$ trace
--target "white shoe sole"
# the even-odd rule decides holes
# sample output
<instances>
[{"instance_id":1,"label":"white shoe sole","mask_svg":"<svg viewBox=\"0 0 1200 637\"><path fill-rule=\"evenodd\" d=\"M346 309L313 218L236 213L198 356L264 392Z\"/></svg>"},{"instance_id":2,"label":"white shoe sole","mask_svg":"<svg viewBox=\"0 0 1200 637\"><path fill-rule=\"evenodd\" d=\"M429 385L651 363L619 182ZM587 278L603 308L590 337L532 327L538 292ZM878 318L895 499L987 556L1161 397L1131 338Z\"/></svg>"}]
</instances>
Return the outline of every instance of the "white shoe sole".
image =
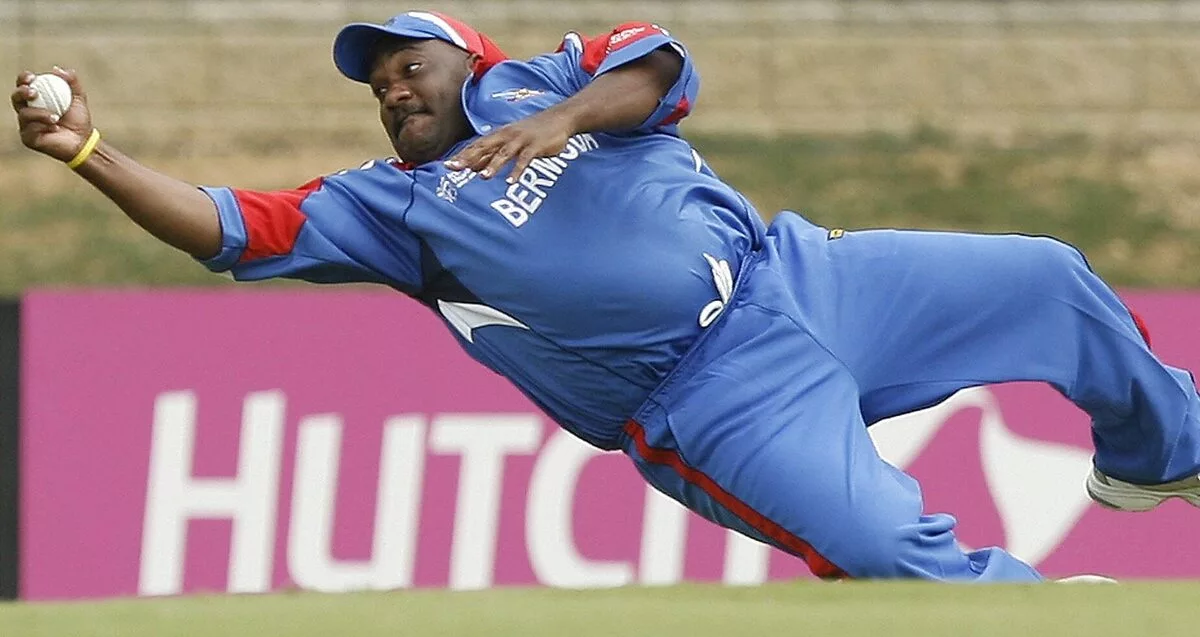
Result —
<instances>
[{"instance_id":1,"label":"white shoe sole","mask_svg":"<svg viewBox=\"0 0 1200 637\"><path fill-rule=\"evenodd\" d=\"M1116 584L1119 582L1115 579L1100 575L1094 574L1082 574L1071 576L1058 579L1055 583L1070 584Z\"/></svg>"},{"instance_id":2,"label":"white shoe sole","mask_svg":"<svg viewBox=\"0 0 1200 637\"><path fill-rule=\"evenodd\" d=\"M1119 511L1138 512L1149 511L1169 498L1180 498L1195 506L1200 507L1200 475L1173 482L1156 485L1137 485L1114 479L1093 468L1086 481L1086 488L1089 496L1102 506Z\"/></svg>"}]
</instances>

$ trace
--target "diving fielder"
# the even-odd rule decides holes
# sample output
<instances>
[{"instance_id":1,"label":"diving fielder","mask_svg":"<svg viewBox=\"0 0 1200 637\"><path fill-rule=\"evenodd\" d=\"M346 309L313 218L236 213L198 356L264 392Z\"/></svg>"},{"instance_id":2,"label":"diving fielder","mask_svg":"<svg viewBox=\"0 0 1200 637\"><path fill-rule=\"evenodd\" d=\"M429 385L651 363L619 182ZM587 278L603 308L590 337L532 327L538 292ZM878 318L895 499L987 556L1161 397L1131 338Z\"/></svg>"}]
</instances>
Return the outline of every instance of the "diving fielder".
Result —
<instances>
[{"instance_id":1,"label":"diving fielder","mask_svg":"<svg viewBox=\"0 0 1200 637\"><path fill-rule=\"evenodd\" d=\"M32 73L22 73L12 97L25 145L67 163L155 236L240 280L289 277L324 283L375 282L396 289L436 311L470 356L510 380L566 430L602 449L624 451L653 486L710 520L802 558L818 576L991 582L1041 579L1035 570L998 547L964 553L955 542L953 517L925 514L917 481L879 458L866 429L882 419L932 406L966 387L1017 380L1044 380L1092 416L1096 452L1088 490L1106 506L1141 511L1173 496L1200 505L1200 406L1192 377L1157 360L1138 321L1074 248L1049 238L916 232L827 230L785 211L767 228L749 201L715 175L675 128L696 102L700 79L684 46L658 25L629 22L594 40L568 33L557 52L524 61L509 60L491 40L444 14L410 11L382 24L350 24L335 38L334 61L345 77L369 85L398 158L381 159L280 192L195 187L145 168L99 139L77 74L63 71L76 97L61 120L30 106Z\"/></svg>"}]
</instances>

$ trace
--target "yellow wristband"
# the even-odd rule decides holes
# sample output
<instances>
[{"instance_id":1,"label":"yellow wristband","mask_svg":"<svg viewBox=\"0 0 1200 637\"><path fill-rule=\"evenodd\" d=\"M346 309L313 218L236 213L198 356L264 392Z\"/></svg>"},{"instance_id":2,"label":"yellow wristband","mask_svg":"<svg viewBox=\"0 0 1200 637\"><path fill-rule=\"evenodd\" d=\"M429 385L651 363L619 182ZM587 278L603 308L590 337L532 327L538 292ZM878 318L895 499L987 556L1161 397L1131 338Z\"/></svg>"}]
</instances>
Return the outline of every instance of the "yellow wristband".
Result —
<instances>
[{"instance_id":1,"label":"yellow wristband","mask_svg":"<svg viewBox=\"0 0 1200 637\"><path fill-rule=\"evenodd\" d=\"M75 157L68 162L67 166L72 169L76 169L86 161L91 156L101 139L101 135L99 129L93 128L92 132L87 140Z\"/></svg>"}]
</instances>

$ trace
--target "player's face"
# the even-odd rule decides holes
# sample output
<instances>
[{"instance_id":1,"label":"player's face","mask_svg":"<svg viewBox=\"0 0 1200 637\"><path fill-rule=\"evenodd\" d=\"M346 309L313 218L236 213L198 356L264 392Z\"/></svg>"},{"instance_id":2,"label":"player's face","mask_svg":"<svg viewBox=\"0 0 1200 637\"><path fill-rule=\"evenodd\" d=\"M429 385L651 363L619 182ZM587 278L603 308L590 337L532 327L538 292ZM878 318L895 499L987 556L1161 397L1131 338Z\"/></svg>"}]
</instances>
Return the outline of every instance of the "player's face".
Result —
<instances>
[{"instance_id":1,"label":"player's face","mask_svg":"<svg viewBox=\"0 0 1200 637\"><path fill-rule=\"evenodd\" d=\"M471 136L473 131L463 111L460 94L462 85L471 72L475 57L445 41L431 40L395 40L381 48L376 56L369 80L372 91L379 103L381 120L395 150L403 161L421 164L441 158L454 144Z\"/></svg>"}]
</instances>

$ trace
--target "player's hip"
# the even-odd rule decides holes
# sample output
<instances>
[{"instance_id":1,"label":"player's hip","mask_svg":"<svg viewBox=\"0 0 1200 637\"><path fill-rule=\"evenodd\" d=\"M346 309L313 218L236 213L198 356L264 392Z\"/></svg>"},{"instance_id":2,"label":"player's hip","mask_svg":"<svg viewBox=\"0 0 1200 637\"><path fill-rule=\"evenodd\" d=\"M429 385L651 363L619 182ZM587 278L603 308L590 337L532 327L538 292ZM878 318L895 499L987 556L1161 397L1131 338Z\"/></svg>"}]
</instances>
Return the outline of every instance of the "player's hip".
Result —
<instances>
[{"instance_id":1,"label":"player's hip","mask_svg":"<svg viewBox=\"0 0 1200 637\"><path fill-rule=\"evenodd\" d=\"M704 421L735 421L780 411L774 403L804 393L804 387L828 382L830 368L841 374L845 371L815 337L809 309L801 307L795 292L794 256L790 256L768 237L766 242L749 251L736 263L722 264L718 257L709 259L715 285L710 301L688 323L700 326L699 332L669 367L654 366L664 374L652 388L636 398L637 407L621 414L617 425L612 419L572 418L574 426L563 426L590 442L604 448L630 443L624 424L630 420L644 424L675 419L701 426ZM806 234L823 231L791 212L793 219L782 222L784 232ZM643 383L624 384L628 390ZM613 373L611 364L601 368ZM606 392L611 397L623 392Z\"/></svg>"},{"instance_id":2,"label":"player's hip","mask_svg":"<svg viewBox=\"0 0 1200 637\"><path fill-rule=\"evenodd\" d=\"M780 272L779 254L768 246L752 255L744 265L727 306L691 347L675 367L631 418L648 432L670 430L675 439L695 439L695 431L714 426L733 426L748 419L791 418L787 410L799 408L806 394L819 395L822 388L831 383L853 382L844 368L817 339L806 325L805 314L797 304L786 279ZM627 434L622 440L623 447L631 443Z\"/></svg>"}]
</instances>

